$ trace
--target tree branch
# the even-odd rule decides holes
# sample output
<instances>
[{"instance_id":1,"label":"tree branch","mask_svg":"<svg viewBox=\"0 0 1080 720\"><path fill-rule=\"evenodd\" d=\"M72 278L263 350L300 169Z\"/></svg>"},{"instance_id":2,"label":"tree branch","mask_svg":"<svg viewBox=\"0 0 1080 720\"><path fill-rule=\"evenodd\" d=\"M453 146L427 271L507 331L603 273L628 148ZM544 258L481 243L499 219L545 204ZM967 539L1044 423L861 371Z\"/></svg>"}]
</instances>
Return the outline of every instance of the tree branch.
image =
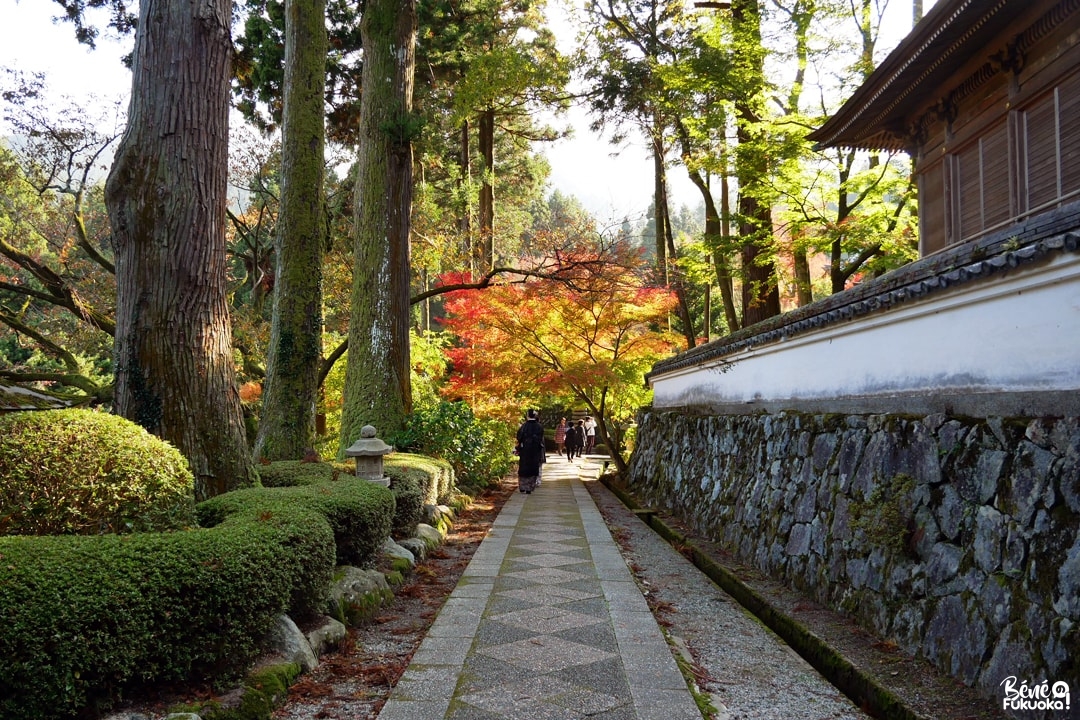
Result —
<instances>
[{"instance_id":1,"label":"tree branch","mask_svg":"<svg viewBox=\"0 0 1080 720\"><path fill-rule=\"evenodd\" d=\"M115 321L104 314L85 304L66 281L51 268L39 262L0 239L0 253L33 275L44 287L47 292L36 295L37 298L68 310L81 320L110 335L115 335ZM26 295L32 294L24 289L9 285L7 289Z\"/></svg>"},{"instance_id":2,"label":"tree branch","mask_svg":"<svg viewBox=\"0 0 1080 720\"><path fill-rule=\"evenodd\" d=\"M36 330L23 323L13 316L0 309L0 321L18 333L25 335L39 344L48 352L59 358L72 373L80 373L80 368L77 360L72 353L48 339Z\"/></svg>"},{"instance_id":3,"label":"tree branch","mask_svg":"<svg viewBox=\"0 0 1080 720\"><path fill-rule=\"evenodd\" d=\"M76 374L36 372L23 372L0 370L0 378L19 384L33 382L55 382L67 387L72 387L83 391L88 396L84 398L72 398L67 394L52 392L38 388L33 388L37 392L41 392L52 396L70 400L74 399L81 403L87 402L92 399L103 399L108 393L108 388L102 388L84 375Z\"/></svg>"},{"instance_id":4,"label":"tree branch","mask_svg":"<svg viewBox=\"0 0 1080 720\"><path fill-rule=\"evenodd\" d=\"M882 248L882 243L876 243L865 248L849 263L841 269L840 275L846 285L847 280L856 272L871 258L880 252Z\"/></svg>"},{"instance_id":5,"label":"tree branch","mask_svg":"<svg viewBox=\"0 0 1080 720\"><path fill-rule=\"evenodd\" d=\"M344 339L322 362L320 368L317 385L321 388L326 378L336 363L344 354L348 348L348 339Z\"/></svg>"}]
</instances>

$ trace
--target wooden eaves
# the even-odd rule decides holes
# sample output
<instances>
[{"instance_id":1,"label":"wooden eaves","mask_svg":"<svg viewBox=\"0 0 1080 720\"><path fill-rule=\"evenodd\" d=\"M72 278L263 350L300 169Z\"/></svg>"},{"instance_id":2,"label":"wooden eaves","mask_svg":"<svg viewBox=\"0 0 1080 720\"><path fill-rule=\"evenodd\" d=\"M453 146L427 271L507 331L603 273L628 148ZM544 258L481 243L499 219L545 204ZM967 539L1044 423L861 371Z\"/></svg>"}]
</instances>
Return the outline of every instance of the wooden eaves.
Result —
<instances>
[{"instance_id":1,"label":"wooden eaves","mask_svg":"<svg viewBox=\"0 0 1080 720\"><path fill-rule=\"evenodd\" d=\"M940 0L835 114L809 137L819 148L846 147L885 151L914 151L920 130L911 123L925 118L925 110L947 98L963 80L955 78L956 72L977 54L985 53L1021 12L1031 7L1031 0Z\"/></svg>"}]
</instances>

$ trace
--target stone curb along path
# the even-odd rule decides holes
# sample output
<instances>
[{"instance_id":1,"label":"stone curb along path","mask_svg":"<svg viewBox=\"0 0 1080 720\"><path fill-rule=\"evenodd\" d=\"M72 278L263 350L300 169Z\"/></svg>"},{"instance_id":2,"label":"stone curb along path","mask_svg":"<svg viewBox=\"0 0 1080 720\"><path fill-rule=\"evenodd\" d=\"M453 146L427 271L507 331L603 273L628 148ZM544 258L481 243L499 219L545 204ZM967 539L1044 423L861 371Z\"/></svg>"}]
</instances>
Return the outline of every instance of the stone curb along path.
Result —
<instances>
[{"instance_id":1,"label":"stone curb along path","mask_svg":"<svg viewBox=\"0 0 1080 720\"><path fill-rule=\"evenodd\" d=\"M873 716L890 720L987 720L1005 717L992 701L934 670L926 663L904 656L879 641L851 642L861 633L852 621L806 600L802 595L779 587L777 583L758 578L758 573L724 565L714 549L702 546L664 519L655 509L642 507L634 496L612 476L603 476L598 491L611 498L614 505L627 513L631 513L654 533L671 545L672 549L781 638L831 683ZM610 502L603 505L605 514L610 514Z\"/></svg>"},{"instance_id":2,"label":"stone curb along path","mask_svg":"<svg viewBox=\"0 0 1080 720\"><path fill-rule=\"evenodd\" d=\"M670 543L679 545L686 550L691 562L714 582L772 630L839 689L876 717L892 720L924 720L890 691L878 683L873 676L863 672L820 638L792 618L771 605L768 600L737 578L731 571L716 563L676 530L657 517L655 510L642 507L628 491L608 478L602 478L603 484L657 534Z\"/></svg>"},{"instance_id":3,"label":"stone curb along path","mask_svg":"<svg viewBox=\"0 0 1080 720\"><path fill-rule=\"evenodd\" d=\"M517 494L506 503L382 710L379 720L480 720L500 717L570 719L587 717L614 720L699 720L701 715L665 639L595 504L577 476L584 469L594 478L600 473L597 464L572 464L560 458L545 465L543 484L529 496Z\"/></svg>"}]
</instances>

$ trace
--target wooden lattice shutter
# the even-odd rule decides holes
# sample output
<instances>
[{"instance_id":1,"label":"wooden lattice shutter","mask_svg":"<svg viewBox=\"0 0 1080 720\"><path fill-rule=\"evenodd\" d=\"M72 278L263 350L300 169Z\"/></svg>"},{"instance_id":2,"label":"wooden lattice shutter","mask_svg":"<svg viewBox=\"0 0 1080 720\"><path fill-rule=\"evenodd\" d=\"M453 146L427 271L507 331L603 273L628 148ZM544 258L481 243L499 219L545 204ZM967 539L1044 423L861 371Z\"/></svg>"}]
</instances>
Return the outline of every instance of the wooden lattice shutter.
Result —
<instances>
[{"instance_id":1,"label":"wooden lattice shutter","mask_svg":"<svg viewBox=\"0 0 1080 720\"><path fill-rule=\"evenodd\" d=\"M1023 123L1026 153L1024 166L1026 170L1026 210L1032 210L1055 201L1059 198L1057 98L1056 92L1051 92L1041 98L1026 109L1023 114Z\"/></svg>"},{"instance_id":2,"label":"wooden lattice shutter","mask_svg":"<svg viewBox=\"0 0 1080 720\"><path fill-rule=\"evenodd\" d=\"M983 231L987 230L1011 220L1015 215L1015 200L1010 196L1009 151L1009 143L1007 122L1003 121L987 131L980 141L982 170L982 183Z\"/></svg>"},{"instance_id":3,"label":"wooden lattice shutter","mask_svg":"<svg viewBox=\"0 0 1080 720\"><path fill-rule=\"evenodd\" d=\"M1064 79L1059 87L1059 143L1061 155L1061 191L1063 196L1080 191L1080 73L1076 73Z\"/></svg>"},{"instance_id":4,"label":"wooden lattice shutter","mask_svg":"<svg viewBox=\"0 0 1080 720\"><path fill-rule=\"evenodd\" d=\"M954 182L954 196L958 204L957 215L959 221L958 234L949 238L951 243L961 241L979 233L983 230L982 187L982 175L980 142L976 141L957 153L954 160L955 175Z\"/></svg>"},{"instance_id":5,"label":"wooden lattice shutter","mask_svg":"<svg viewBox=\"0 0 1080 720\"><path fill-rule=\"evenodd\" d=\"M920 245L921 255L925 256L944 248L946 244L945 202L944 163L939 161L927 166L925 170L920 169L919 180Z\"/></svg>"}]
</instances>

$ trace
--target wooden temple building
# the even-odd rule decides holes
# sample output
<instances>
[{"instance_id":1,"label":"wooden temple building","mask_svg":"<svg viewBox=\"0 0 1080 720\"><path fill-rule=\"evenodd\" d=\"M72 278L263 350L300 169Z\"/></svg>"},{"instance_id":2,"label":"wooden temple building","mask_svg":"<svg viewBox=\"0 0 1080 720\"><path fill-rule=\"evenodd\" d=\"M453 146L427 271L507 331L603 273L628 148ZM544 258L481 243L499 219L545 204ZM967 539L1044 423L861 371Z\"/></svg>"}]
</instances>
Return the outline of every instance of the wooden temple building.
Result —
<instances>
[{"instance_id":1,"label":"wooden temple building","mask_svg":"<svg viewBox=\"0 0 1080 720\"><path fill-rule=\"evenodd\" d=\"M746 412L789 409L828 412L920 413L943 412L977 416L1080 416L1080 130L1080 0L941 0L847 101L811 138L821 146L908 152L914 160L918 182L921 259L891 273L656 364L647 378L654 390L654 407Z\"/></svg>"},{"instance_id":2,"label":"wooden temple building","mask_svg":"<svg viewBox=\"0 0 1080 720\"><path fill-rule=\"evenodd\" d=\"M799 588L977 689L1008 711L1007 678L1080 686L1080 258L1080 0L940 0L832 118L810 136L820 146L908 152L918 180L920 258L897 270L657 363L646 378L654 391L653 406L643 409L627 484L649 504L670 510L770 577ZM856 523L869 516L877 533L890 506L894 510L893 545Z\"/></svg>"}]
</instances>

